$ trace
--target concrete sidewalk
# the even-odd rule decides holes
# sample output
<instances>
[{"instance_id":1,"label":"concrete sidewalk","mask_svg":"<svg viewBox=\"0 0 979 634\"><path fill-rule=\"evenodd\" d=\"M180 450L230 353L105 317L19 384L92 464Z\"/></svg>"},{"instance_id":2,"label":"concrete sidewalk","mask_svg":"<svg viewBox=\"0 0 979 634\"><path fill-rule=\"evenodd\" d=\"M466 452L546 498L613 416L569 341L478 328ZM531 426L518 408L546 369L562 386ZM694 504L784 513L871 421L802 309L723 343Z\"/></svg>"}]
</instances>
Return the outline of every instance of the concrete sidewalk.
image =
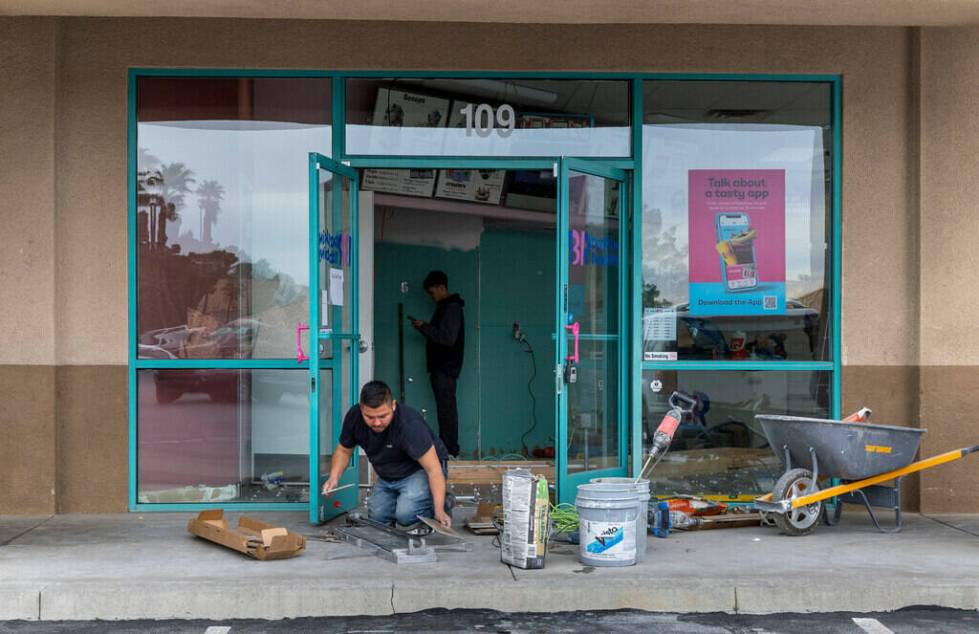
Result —
<instances>
[{"instance_id":1,"label":"concrete sidewalk","mask_svg":"<svg viewBox=\"0 0 979 634\"><path fill-rule=\"evenodd\" d=\"M650 538L649 558L640 566L597 570L579 564L572 546L559 544L548 555L546 570L528 571L503 566L490 537L473 538L473 552L441 553L436 564L396 566L347 544L309 541L306 553L291 560L259 562L187 534L184 527L191 514L64 515L47 518L0 517L0 619L40 620L172 618L277 618L338 615L379 615L435 608L486 608L504 611L555 611L633 608L652 611L767 613L773 612L886 611L916 605L979 609L979 516L907 516L903 534L878 534L858 510L847 509L842 525L799 538L782 537L774 529L758 527L672 534L668 539ZM301 513L253 513L263 519L312 535L322 532Z\"/></svg>"}]
</instances>

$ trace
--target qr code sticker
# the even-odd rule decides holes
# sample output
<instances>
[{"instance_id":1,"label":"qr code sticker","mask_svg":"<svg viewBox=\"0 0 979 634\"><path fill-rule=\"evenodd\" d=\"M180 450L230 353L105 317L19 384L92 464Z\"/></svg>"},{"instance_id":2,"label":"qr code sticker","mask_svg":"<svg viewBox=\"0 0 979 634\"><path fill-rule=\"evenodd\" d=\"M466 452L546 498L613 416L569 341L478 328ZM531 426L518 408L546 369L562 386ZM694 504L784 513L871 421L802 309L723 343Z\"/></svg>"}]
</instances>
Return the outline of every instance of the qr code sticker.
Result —
<instances>
[{"instance_id":1,"label":"qr code sticker","mask_svg":"<svg viewBox=\"0 0 979 634\"><path fill-rule=\"evenodd\" d=\"M763 310L777 310L777 296L763 296Z\"/></svg>"}]
</instances>

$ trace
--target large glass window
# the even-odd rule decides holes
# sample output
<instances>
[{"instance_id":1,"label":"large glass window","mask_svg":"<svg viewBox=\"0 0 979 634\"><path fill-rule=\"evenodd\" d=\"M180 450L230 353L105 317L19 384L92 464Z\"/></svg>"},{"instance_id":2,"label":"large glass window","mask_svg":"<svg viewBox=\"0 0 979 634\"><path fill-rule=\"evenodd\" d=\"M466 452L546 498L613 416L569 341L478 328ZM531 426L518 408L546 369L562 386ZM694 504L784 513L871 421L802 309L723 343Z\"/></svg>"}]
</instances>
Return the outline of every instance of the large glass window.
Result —
<instances>
[{"instance_id":1,"label":"large glass window","mask_svg":"<svg viewBox=\"0 0 979 634\"><path fill-rule=\"evenodd\" d=\"M831 179L832 169L831 88L829 83L742 81L656 81L644 82L643 159L643 332L645 361L705 360L831 361L830 292Z\"/></svg>"},{"instance_id":2,"label":"large glass window","mask_svg":"<svg viewBox=\"0 0 979 634\"><path fill-rule=\"evenodd\" d=\"M647 452L654 433L669 408L668 400L673 391L678 390L694 397L696 404L693 413L682 420L668 452L649 474L654 495L669 496L676 494L714 495L737 501L750 501L756 496L771 491L783 468L754 417L759 414L775 414L825 418L830 416L829 391L831 372L789 371L696 371L648 370L643 373L642 394L642 417L644 446Z\"/></svg>"},{"instance_id":3,"label":"large glass window","mask_svg":"<svg viewBox=\"0 0 979 634\"><path fill-rule=\"evenodd\" d=\"M543 156L626 157L631 154L629 82L621 80L530 80L516 79L386 78L382 79L351 79L346 82L346 153L355 155L450 156Z\"/></svg>"},{"instance_id":4,"label":"large glass window","mask_svg":"<svg viewBox=\"0 0 979 634\"><path fill-rule=\"evenodd\" d=\"M137 371L138 437L138 481L137 502L142 503L233 503L308 502L309 431L308 374L301 370L171 369L154 369Z\"/></svg>"},{"instance_id":5,"label":"large glass window","mask_svg":"<svg viewBox=\"0 0 979 634\"><path fill-rule=\"evenodd\" d=\"M295 352L295 327L308 316L308 215L307 152L327 153L331 145L329 78L140 77L137 86L138 199L136 211L139 357L158 359L213 359L288 358Z\"/></svg>"}]
</instances>

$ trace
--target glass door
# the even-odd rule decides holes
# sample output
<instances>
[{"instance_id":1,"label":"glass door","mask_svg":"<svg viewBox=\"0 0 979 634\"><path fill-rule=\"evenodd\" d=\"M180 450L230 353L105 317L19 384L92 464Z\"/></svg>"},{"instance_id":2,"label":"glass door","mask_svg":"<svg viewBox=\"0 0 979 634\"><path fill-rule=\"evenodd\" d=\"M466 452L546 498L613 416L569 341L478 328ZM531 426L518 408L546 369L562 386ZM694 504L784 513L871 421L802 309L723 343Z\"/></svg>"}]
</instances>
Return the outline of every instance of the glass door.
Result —
<instances>
[{"instance_id":1,"label":"glass door","mask_svg":"<svg viewBox=\"0 0 979 634\"><path fill-rule=\"evenodd\" d=\"M310 255L309 337L310 431L310 518L312 523L321 523L357 506L359 477L356 452L338 484L341 489L329 497L321 495L321 488L329 474L331 458L339 436L344 415L357 401L360 344L357 296L358 272L357 268L358 178L356 170L315 153L309 154ZM299 357L303 362L302 342L299 338Z\"/></svg>"},{"instance_id":2,"label":"glass door","mask_svg":"<svg viewBox=\"0 0 979 634\"><path fill-rule=\"evenodd\" d=\"M558 211L558 266L556 374L558 444L556 467L559 502L573 502L578 485L594 477L627 475L628 440L627 407L628 367L626 281L628 211L626 172L591 161L562 159L559 165Z\"/></svg>"}]
</instances>

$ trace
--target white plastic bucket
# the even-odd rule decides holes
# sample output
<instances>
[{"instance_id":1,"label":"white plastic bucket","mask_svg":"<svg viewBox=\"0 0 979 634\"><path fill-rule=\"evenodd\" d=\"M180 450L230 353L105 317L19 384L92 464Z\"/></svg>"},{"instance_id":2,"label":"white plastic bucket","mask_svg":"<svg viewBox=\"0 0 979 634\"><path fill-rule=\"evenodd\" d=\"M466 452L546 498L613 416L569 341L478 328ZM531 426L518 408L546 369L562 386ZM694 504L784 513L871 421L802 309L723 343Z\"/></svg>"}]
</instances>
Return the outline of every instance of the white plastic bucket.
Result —
<instances>
[{"instance_id":1,"label":"white plastic bucket","mask_svg":"<svg viewBox=\"0 0 979 634\"><path fill-rule=\"evenodd\" d=\"M635 495L638 516L636 529L637 547L637 563L644 561L647 553L648 539L648 506L651 495L650 480L642 479L637 482L633 478L623 477L592 478L589 483L600 483L619 486Z\"/></svg>"},{"instance_id":2,"label":"white plastic bucket","mask_svg":"<svg viewBox=\"0 0 979 634\"><path fill-rule=\"evenodd\" d=\"M583 564L599 567L610 567L629 566L637 563L638 551L637 544L638 510L635 492L620 484L596 482L578 486L575 503L579 516L579 559ZM646 542L645 535L642 535L642 544Z\"/></svg>"}]
</instances>

